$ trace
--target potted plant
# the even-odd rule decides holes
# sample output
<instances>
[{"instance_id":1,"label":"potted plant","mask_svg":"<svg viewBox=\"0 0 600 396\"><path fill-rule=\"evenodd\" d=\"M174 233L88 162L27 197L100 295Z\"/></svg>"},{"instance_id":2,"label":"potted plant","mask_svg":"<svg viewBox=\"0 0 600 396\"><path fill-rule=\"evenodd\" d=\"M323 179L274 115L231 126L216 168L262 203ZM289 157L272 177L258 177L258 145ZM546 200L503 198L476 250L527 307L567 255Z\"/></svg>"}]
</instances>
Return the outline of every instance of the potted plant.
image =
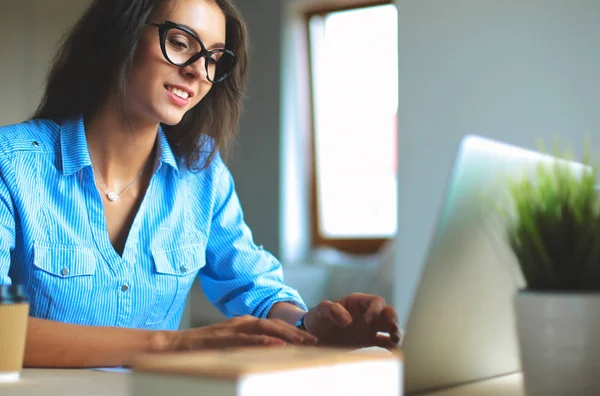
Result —
<instances>
[{"instance_id":1,"label":"potted plant","mask_svg":"<svg viewBox=\"0 0 600 396\"><path fill-rule=\"evenodd\" d=\"M600 395L600 225L599 202L596 189L596 170L590 166L588 149L582 162L587 166L583 172L574 172L564 160L573 156L557 154L555 149L556 162L540 164L534 178L525 176L511 182L512 219L508 227L508 237L527 285L515 298L515 310L520 354L527 396Z\"/></svg>"}]
</instances>

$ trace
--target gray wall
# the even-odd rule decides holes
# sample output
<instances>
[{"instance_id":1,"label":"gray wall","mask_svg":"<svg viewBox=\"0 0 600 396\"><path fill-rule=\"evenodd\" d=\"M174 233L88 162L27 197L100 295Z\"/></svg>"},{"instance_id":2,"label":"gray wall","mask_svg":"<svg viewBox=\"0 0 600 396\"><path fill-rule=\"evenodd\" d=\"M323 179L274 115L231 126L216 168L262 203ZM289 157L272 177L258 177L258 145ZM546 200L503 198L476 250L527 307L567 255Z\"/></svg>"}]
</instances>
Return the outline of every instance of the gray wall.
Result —
<instances>
[{"instance_id":1,"label":"gray wall","mask_svg":"<svg viewBox=\"0 0 600 396\"><path fill-rule=\"evenodd\" d=\"M37 106L42 93L47 67L55 52L56 44L68 28L77 18L89 2L85 0L28 0L10 1L2 0L0 4L0 13L2 20L0 27L0 125L20 122L31 115Z\"/></svg>"},{"instance_id":2,"label":"gray wall","mask_svg":"<svg viewBox=\"0 0 600 396\"><path fill-rule=\"evenodd\" d=\"M250 39L250 75L244 114L241 121L237 142L228 162L236 183L236 187L244 210L246 220L253 232L256 243L262 245L278 257L280 251L279 246L280 228L279 215L281 206L280 197L280 141L281 107L280 103L281 87L280 67L281 61L282 2L270 0L238 0L236 3L248 24Z\"/></svg>"},{"instance_id":3,"label":"gray wall","mask_svg":"<svg viewBox=\"0 0 600 396\"><path fill-rule=\"evenodd\" d=\"M400 44L399 177L399 229L396 253L397 260L395 302L403 322L406 318L444 187L459 139L466 133L478 133L535 149L535 139L540 137L549 142L555 135L580 148L584 134L591 134L596 149L600 136L600 3L596 0L418 0L398 0Z\"/></svg>"}]
</instances>

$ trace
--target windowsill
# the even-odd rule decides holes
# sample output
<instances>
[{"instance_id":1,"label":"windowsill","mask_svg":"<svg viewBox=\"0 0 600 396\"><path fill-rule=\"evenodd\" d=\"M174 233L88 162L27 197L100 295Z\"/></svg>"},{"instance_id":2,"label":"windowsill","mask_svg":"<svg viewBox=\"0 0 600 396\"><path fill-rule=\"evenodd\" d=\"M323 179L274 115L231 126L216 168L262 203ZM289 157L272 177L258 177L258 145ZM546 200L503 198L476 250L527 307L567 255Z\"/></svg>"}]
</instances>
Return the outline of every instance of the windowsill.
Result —
<instances>
[{"instance_id":1,"label":"windowsill","mask_svg":"<svg viewBox=\"0 0 600 396\"><path fill-rule=\"evenodd\" d=\"M285 282L299 291L309 306L316 304L323 300L335 300L355 292L381 295L387 299L392 298L388 280L392 278L387 273L389 269L391 257L389 253L391 246L387 246L382 251L375 255L360 257L329 249L321 249L312 251L309 257L296 263L288 263L284 265L284 276Z\"/></svg>"}]
</instances>

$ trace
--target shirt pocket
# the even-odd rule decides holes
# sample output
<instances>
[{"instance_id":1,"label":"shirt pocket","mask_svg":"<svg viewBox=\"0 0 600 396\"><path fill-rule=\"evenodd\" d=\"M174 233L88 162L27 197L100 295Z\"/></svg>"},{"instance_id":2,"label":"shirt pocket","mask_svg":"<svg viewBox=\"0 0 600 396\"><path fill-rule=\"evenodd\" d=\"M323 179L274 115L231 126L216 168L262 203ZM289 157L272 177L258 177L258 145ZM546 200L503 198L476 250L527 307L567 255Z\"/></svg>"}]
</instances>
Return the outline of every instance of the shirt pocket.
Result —
<instances>
[{"instance_id":1,"label":"shirt pocket","mask_svg":"<svg viewBox=\"0 0 600 396\"><path fill-rule=\"evenodd\" d=\"M87 324L93 292L94 275L97 267L97 260L93 250L78 246L43 244L34 244L33 267L30 277L31 283L31 310L32 316L45 319L76 324Z\"/></svg>"},{"instance_id":2,"label":"shirt pocket","mask_svg":"<svg viewBox=\"0 0 600 396\"><path fill-rule=\"evenodd\" d=\"M181 314L185 305L186 299L200 269L205 266L205 243L200 243L173 247L166 249L159 247L151 249L155 272L154 281L154 301L145 325L153 326L171 319L172 315Z\"/></svg>"}]
</instances>

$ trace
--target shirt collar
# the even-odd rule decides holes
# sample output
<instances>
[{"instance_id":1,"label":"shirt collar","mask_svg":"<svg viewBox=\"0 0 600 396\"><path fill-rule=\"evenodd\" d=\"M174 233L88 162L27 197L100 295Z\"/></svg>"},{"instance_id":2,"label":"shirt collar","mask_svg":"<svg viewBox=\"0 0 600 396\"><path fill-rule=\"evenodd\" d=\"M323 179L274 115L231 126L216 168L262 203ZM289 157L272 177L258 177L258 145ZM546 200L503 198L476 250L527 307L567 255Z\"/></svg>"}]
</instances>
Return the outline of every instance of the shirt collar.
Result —
<instances>
[{"instance_id":1,"label":"shirt collar","mask_svg":"<svg viewBox=\"0 0 600 396\"><path fill-rule=\"evenodd\" d=\"M159 126L158 130L157 141L157 157L161 163L167 164L173 168L178 175L179 169L177 161L169 144L163 130L162 126Z\"/></svg>"},{"instance_id":2,"label":"shirt collar","mask_svg":"<svg viewBox=\"0 0 600 396\"><path fill-rule=\"evenodd\" d=\"M63 122L61 126L61 143L62 169L64 175L71 175L77 172L83 168L91 165L87 141L85 133L84 118L82 116L74 118L68 119ZM163 163L171 166L178 174L179 168L176 159L168 142L161 126L159 126L157 138L158 143L157 148L157 157L159 160L158 166Z\"/></svg>"},{"instance_id":3,"label":"shirt collar","mask_svg":"<svg viewBox=\"0 0 600 396\"><path fill-rule=\"evenodd\" d=\"M71 175L77 172L83 168L91 165L87 142L85 134L84 123L83 117L66 119L61 126L61 137L60 135L61 144L62 166L63 174L67 175Z\"/></svg>"}]
</instances>

